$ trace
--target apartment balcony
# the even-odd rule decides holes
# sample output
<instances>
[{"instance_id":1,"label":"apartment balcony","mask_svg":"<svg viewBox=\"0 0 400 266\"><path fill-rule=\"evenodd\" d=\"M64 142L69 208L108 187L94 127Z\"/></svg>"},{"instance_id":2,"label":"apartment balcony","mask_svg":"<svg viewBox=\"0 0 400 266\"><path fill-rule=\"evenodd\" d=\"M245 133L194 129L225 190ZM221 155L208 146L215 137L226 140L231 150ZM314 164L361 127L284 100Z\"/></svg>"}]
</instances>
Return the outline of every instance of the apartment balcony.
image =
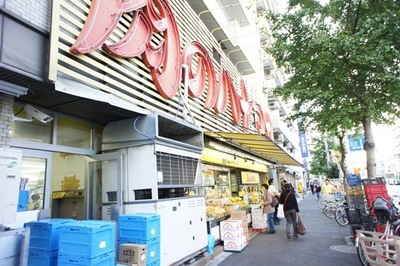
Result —
<instances>
[{"instance_id":1,"label":"apartment balcony","mask_svg":"<svg viewBox=\"0 0 400 266\"><path fill-rule=\"evenodd\" d=\"M296 129L290 121L285 121L285 116L281 116L279 109L271 108L271 118L274 135L274 141L283 148L284 148L290 153L294 155L299 148L298 146L299 142L298 137L298 133Z\"/></svg>"},{"instance_id":2,"label":"apartment balcony","mask_svg":"<svg viewBox=\"0 0 400 266\"><path fill-rule=\"evenodd\" d=\"M241 75L247 75L262 72L262 63L260 55L261 48L260 39L256 23L256 6L246 6L243 1L235 0L221 0L217 1L197 0L188 0L188 2L195 12L215 38L216 44L220 47L235 66Z\"/></svg>"}]
</instances>

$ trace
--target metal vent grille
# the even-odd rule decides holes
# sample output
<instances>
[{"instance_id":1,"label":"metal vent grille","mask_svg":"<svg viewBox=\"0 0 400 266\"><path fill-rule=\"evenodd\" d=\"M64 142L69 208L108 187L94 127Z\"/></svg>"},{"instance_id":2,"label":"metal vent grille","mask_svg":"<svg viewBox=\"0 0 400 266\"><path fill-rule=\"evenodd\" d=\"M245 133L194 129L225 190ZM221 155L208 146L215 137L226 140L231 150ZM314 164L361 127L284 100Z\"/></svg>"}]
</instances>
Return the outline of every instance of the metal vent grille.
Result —
<instances>
[{"instance_id":1,"label":"metal vent grille","mask_svg":"<svg viewBox=\"0 0 400 266\"><path fill-rule=\"evenodd\" d=\"M163 176L163 182L159 183L159 185L174 185L178 186L187 185L195 185L197 171L200 161L200 159L183 156L159 152L157 155L157 171L162 172Z\"/></svg>"}]
</instances>

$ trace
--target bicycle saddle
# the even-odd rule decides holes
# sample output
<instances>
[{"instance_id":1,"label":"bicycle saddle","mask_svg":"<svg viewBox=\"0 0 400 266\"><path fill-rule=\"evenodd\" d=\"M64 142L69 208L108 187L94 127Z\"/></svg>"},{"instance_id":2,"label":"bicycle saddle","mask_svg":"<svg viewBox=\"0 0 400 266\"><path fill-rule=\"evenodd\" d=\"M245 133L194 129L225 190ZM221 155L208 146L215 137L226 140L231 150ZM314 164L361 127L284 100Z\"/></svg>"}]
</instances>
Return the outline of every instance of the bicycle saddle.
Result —
<instances>
[{"instance_id":1,"label":"bicycle saddle","mask_svg":"<svg viewBox=\"0 0 400 266\"><path fill-rule=\"evenodd\" d=\"M381 196L377 196L373 202L373 207L372 205L373 211L373 213L377 216L378 220L382 221L386 221L391 218L391 213L392 215L391 209L392 211L392 206L391 202L390 202Z\"/></svg>"}]
</instances>

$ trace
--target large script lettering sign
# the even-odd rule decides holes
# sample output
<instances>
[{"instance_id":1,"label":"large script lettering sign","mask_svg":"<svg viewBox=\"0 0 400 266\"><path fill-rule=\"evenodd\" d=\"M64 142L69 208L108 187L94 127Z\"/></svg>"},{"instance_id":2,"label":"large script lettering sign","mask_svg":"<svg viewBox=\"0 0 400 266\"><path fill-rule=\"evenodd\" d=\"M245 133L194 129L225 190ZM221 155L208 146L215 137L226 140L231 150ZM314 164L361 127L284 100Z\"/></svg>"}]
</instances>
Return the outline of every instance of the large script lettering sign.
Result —
<instances>
[{"instance_id":1,"label":"large script lettering sign","mask_svg":"<svg viewBox=\"0 0 400 266\"><path fill-rule=\"evenodd\" d=\"M237 125L241 125L246 131L249 127L249 116L251 112L255 112L258 118L256 127L259 132L272 138L271 121L269 117L259 104L255 104L249 100L244 82L241 79L241 96L237 93L231 78L226 70L221 66L219 79L217 83L215 70L208 52L198 41L192 41L187 43L181 55L180 48L180 38L177 24L169 4L164 0L92 0L88 16L78 37L70 49L73 54L86 54L101 47L109 54L116 57L129 58L141 56L145 64L150 69L153 81L159 93L167 99L174 97L178 91L182 77L181 67L184 63L188 66L189 74L189 95L194 98L202 96L205 92L206 86L208 88L204 109L213 109L215 113L222 113L226 111L228 106L228 96L230 100L233 122ZM128 30L120 40L112 44L105 43L117 26L123 14L129 12L135 12ZM156 47L150 42L154 32L162 33L163 39ZM193 73L192 63L194 58L198 59L196 73Z\"/></svg>"}]
</instances>

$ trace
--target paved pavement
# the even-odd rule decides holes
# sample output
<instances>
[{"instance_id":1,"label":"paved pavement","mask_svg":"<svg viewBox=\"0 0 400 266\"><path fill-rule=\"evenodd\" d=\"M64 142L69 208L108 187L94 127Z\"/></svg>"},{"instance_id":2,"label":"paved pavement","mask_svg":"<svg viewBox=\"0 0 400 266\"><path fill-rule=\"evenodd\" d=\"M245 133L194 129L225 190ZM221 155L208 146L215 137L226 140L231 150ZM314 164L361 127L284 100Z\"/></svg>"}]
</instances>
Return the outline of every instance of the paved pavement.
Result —
<instances>
[{"instance_id":1,"label":"paved pavement","mask_svg":"<svg viewBox=\"0 0 400 266\"><path fill-rule=\"evenodd\" d=\"M287 239L285 232L285 227L286 221L282 220L281 224L276 226L276 234L270 235L264 233L260 233L256 235L251 239L247 248L240 252L221 252L205 265L209 266L224 265L234 266L250 265L255 266L260 265L282 265L311 266L315 265L322 266L341 265L345 266L350 265L360 265L355 248L351 241L350 234L350 230L348 226L340 226L332 219L326 217L318 207L315 195L310 194L299 200L300 214L307 230L307 234L296 239Z\"/></svg>"}]
</instances>

